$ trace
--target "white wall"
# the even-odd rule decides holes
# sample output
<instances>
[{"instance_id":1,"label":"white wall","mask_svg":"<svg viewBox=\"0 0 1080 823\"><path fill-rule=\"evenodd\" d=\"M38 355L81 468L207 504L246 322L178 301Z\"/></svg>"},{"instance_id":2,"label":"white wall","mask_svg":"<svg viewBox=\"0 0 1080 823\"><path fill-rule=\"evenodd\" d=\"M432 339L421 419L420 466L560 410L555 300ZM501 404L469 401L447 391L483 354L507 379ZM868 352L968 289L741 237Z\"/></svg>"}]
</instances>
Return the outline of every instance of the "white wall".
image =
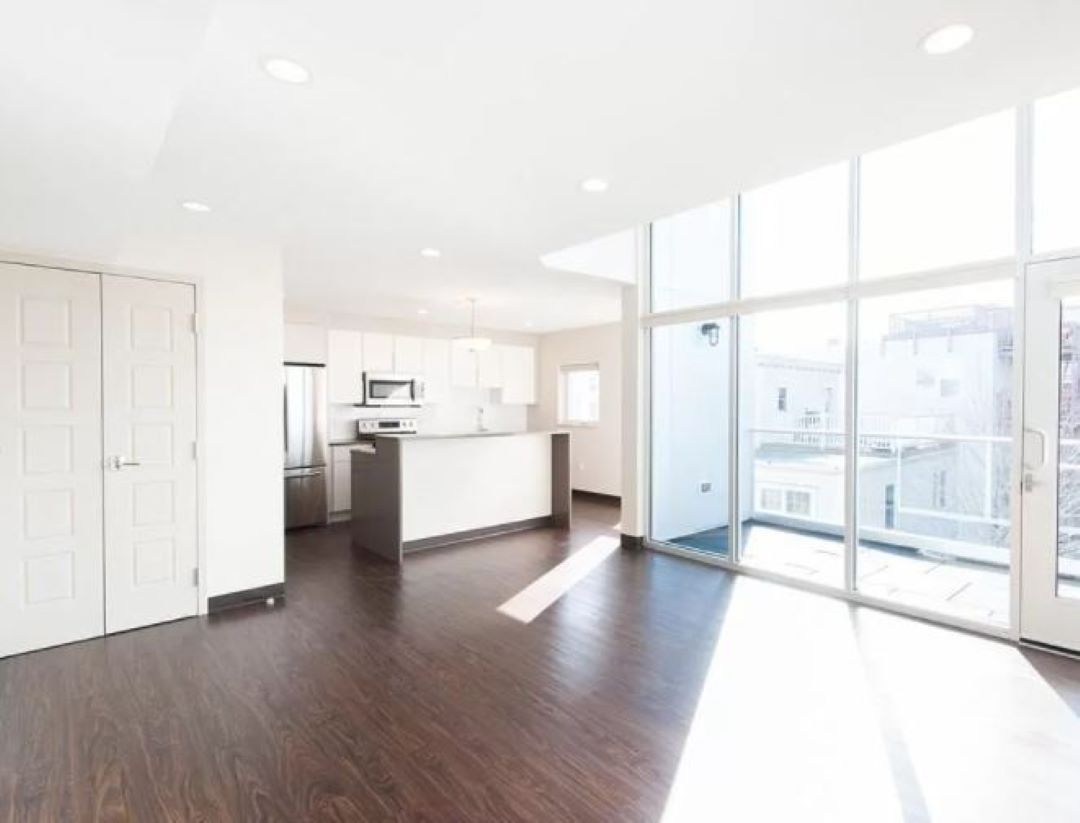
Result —
<instances>
[{"instance_id":1,"label":"white wall","mask_svg":"<svg viewBox=\"0 0 1080 823\"><path fill-rule=\"evenodd\" d=\"M208 592L212 596L284 581L283 420L281 409L283 346L283 284L280 268L263 268L205 273L203 311L205 412L204 459Z\"/></svg>"},{"instance_id":2,"label":"white wall","mask_svg":"<svg viewBox=\"0 0 1080 823\"><path fill-rule=\"evenodd\" d=\"M539 402L530 412L530 427L539 429L559 428L559 373L561 366L597 363L600 368L600 420L598 425L590 427L576 426L571 428L571 482L574 489L617 496L621 495L622 488L622 331L619 323L556 332L541 336L538 360Z\"/></svg>"},{"instance_id":3,"label":"white wall","mask_svg":"<svg viewBox=\"0 0 1080 823\"><path fill-rule=\"evenodd\" d=\"M452 338L466 333L464 327L372 317L342 313L313 312L297 306L286 306L284 316L286 323L286 358L309 362L325 362L326 336L327 329L350 329L420 337ZM525 431L530 421L528 406L500 404L494 390L487 389L451 388L446 400L428 405L408 416L415 416L423 433L452 433L475 430L478 406L484 408L484 426L491 431ZM355 435L357 418L402 417L401 409L372 409L334 404L330 406L329 435L331 439L344 439ZM480 333L492 338L496 343L538 346L537 335L480 329Z\"/></svg>"}]
</instances>

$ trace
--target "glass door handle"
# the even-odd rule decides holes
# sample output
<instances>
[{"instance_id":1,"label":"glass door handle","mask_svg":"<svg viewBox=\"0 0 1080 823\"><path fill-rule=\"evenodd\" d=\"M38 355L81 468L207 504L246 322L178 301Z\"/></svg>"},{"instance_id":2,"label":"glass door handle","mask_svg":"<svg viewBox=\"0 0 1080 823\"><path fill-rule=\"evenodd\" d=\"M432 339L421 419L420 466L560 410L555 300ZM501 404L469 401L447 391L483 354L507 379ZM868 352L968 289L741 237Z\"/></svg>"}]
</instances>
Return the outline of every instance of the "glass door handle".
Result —
<instances>
[{"instance_id":1,"label":"glass door handle","mask_svg":"<svg viewBox=\"0 0 1080 823\"><path fill-rule=\"evenodd\" d=\"M1022 484L1022 490L1024 493L1028 493L1032 492L1036 484L1033 473L1028 471L1023 473Z\"/></svg>"}]
</instances>

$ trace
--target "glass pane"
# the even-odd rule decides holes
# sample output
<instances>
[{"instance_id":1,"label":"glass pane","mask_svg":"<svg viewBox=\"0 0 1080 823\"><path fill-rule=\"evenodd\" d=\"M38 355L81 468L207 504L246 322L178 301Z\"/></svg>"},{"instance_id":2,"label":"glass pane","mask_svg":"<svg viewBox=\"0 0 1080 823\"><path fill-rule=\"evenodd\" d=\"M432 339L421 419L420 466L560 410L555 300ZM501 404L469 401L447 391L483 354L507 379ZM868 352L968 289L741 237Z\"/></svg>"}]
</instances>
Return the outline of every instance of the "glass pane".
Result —
<instances>
[{"instance_id":1,"label":"glass pane","mask_svg":"<svg viewBox=\"0 0 1080 823\"><path fill-rule=\"evenodd\" d=\"M931 610L1004 625L1008 623L1011 512L1010 483L1013 450L1011 436L1013 397L1013 282L1005 281L862 300L859 307L858 398L859 439L857 588L865 593Z\"/></svg>"},{"instance_id":2,"label":"glass pane","mask_svg":"<svg viewBox=\"0 0 1080 823\"><path fill-rule=\"evenodd\" d=\"M848 165L844 163L827 167L754 190L742 196L740 217L741 295L752 296L797 291L842 284L848 277L849 180Z\"/></svg>"},{"instance_id":3,"label":"glass pane","mask_svg":"<svg viewBox=\"0 0 1080 823\"><path fill-rule=\"evenodd\" d=\"M565 407L565 420L569 422L596 422L599 418L599 370L594 368L576 368L565 370L564 375Z\"/></svg>"},{"instance_id":4,"label":"glass pane","mask_svg":"<svg viewBox=\"0 0 1080 823\"><path fill-rule=\"evenodd\" d=\"M1038 101L1034 109L1034 248L1037 253L1066 249L1080 248L1080 220L1077 216L1080 211L1080 89L1069 93Z\"/></svg>"},{"instance_id":5,"label":"glass pane","mask_svg":"<svg viewBox=\"0 0 1080 823\"><path fill-rule=\"evenodd\" d=\"M1057 589L1059 596L1080 599L1080 358L1076 349L1080 341L1080 298L1073 297L1063 301L1061 322L1059 425L1058 539L1058 566Z\"/></svg>"},{"instance_id":6,"label":"glass pane","mask_svg":"<svg viewBox=\"0 0 1080 823\"><path fill-rule=\"evenodd\" d=\"M740 487L743 559L746 564L834 586L842 586L844 565L845 414L846 305L840 303L755 314L740 318Z\"/></svg>"},{"instance_id":7,"label":"glass pane","mask_svg":"<svg viewBox=\"0 0 1080 823\"><path fill-rule=\"evenodd\" d=\"M730 297L731 204L728 199L653 222L651 235L652 307L654 312L722 302Z\"/></svg>"},{"instance_id":8,"label":"glass pane","mask_svg":"<svg viewBox=\"0 0 1080 823\"><path fill-rule=\"evenodd\" d=\"M1014 256L1015 113L1010 110L865 155L860 162L860 277L873 278Z\"/></svg>"},{"instance_id":9,"label":"glass pane","mask_svg":"<svg viewBox=\"0 0 1080 823\"><path fill-rule=\"evenodd\" d=\"M728 554L730 320L725 319L714 322L681 324L652 330L652 538L689 549L720 555Z\"/></svg>"}]
</instances>

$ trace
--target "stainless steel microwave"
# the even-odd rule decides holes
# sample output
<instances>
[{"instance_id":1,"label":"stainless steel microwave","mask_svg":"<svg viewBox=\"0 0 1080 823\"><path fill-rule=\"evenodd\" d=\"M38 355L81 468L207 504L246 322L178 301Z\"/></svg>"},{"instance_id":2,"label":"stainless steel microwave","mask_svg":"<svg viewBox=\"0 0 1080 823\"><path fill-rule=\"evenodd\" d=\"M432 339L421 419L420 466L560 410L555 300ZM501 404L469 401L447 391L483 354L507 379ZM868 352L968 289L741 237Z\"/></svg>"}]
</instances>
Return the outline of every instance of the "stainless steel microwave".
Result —
<instances>
[{"instance_id":1,"label":"stainless steel microwave","mask_svg":"<svg viewBox=\"0 0 1080 823\"><path fill-rule=\"evenodd\" d=\"M420 376L383 373L369 373L365 372L363 376L363 402L364 406L415 407L422 406L424 401L424 387L423 380Z\"/></svg>"}]
</instances>

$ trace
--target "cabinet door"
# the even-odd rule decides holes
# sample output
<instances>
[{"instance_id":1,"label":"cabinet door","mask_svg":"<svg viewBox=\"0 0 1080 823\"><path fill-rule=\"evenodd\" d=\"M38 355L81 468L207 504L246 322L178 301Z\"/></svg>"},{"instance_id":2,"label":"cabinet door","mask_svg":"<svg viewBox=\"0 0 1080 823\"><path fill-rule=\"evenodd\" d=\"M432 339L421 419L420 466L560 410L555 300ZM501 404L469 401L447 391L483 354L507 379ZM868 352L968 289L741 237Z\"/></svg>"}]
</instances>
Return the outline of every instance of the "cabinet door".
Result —
<instances>
[{"instance_id":1,"label":"cabinet door","mask_svg":"<svg viewBox=\"0 0 1080 823\"><path fill-rule=\"evenodd\" d=\"M329 330L327 337L328 396L330 403L362 403L363 388L362 384L363 362L363 336L360 332L340 330Z\"/></svg>"},{"instance_id":2,"label":"cabinet door","mask_svg":"<svg viewBox=\"0 0 1080 823\"><path fill-rule=\"evenodd\" d=\"M503 373L502 357L503 347L499 346L494 346L477 354L477 380L480 388L493 389L502 387Z\"/></svg>"},{"instance_id":3,"label":"cabinet door","mask_svg":"<svg viewBox=\"0 0 1080 823\"><path fill-rule=\"evenodd\" d=\"M371 373L392 373L394 369L394 339L392 335L380 333L367 332L363 334L363 371Z\"/></svg>"},{"instance_id":4,"label":"cabinet door","mask_svg":"<svg viewBox=\"0 0 1080 823\"><path fill-rule=\"evenodd\" d=\"M423 340L423 362L421 372L425 382L425 400L429 403L440 403L448 399L451 383L451 345L448 340L429 338Z\"/></svg>"},{"instance_id":5,"label":"cabinet door","mask_svg":"<svg viewBox=\"0 0 1080 823\"><path fill-rule=\"evenodd\" d=\"M394 372L400 374L423 375L424 365L424 339L416 337L394 336Z\"/></svg>"},{"instance_id":6,"label":"cabinet door","mask_svg":"<svg viewBox=\"0 0 1080 823\"><path fill-rule=\"evenodd\" d=\"M332 512L337 513L347 512L351 510L351 464L347 462L338 462L333 464L332 469L333 476L332 481Z\"/></svg>"},{"instance_id":7,"label":"cabinet door","mask_svg":"<svg viewBox=\"0 0 1080 823\"><path fill-rule=\"evenodd\" d=\"M530 405L536 403L535 372L535 349L527 346L505 346L503 350L503 380L502 403L510 405Z\"/></svg>"},{"instance_id":8,"label":"cabinet door","mask_svg":"<svg viewBox=\"0 0 1080 823\"><path fill-rule=\"evenodd\" d=\"M472 388L477 387L477 358L476 353L465 349L459 346L451 344L451 379L453 387Z\"/></svg>"},{"instance_id":9,"label":"cabinet door","mask_svg":"<svg viewBox=\"0 0 1080 823\"><path fill-rule=\"evenodd\" d=\"M351 447L332 447L331 470L331 511L335 513L347 512L351 510Z\"/></svg>"}]
</instances>

